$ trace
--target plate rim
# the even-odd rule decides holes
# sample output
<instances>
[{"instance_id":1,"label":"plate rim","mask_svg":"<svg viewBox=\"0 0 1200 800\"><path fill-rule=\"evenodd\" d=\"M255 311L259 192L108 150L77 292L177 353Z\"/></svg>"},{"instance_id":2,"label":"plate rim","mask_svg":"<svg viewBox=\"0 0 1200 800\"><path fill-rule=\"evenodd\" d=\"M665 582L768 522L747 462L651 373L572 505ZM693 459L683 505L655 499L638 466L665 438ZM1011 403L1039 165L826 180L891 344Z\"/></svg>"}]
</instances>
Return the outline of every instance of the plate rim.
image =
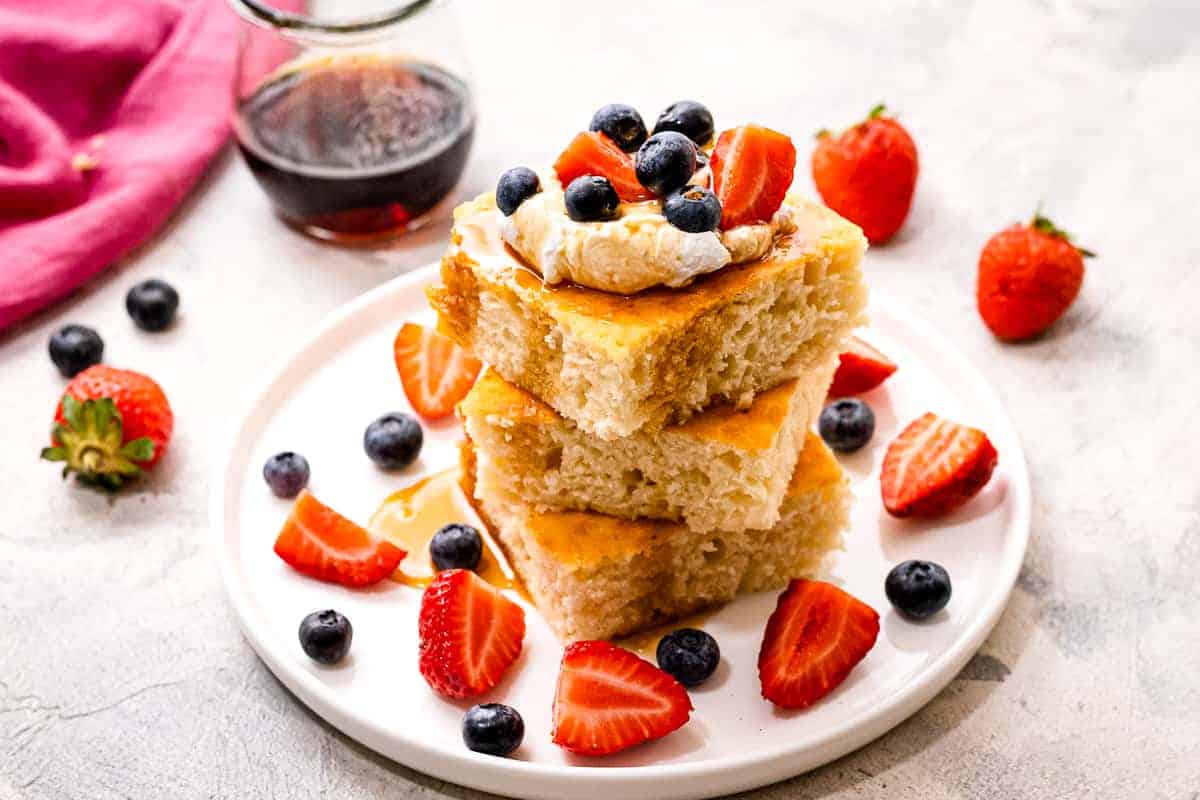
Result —
<instances>
[{"instance_id":1,"label":"plate rim","mask_svg":"<svg viewBox=\"0 0 1200 800\"><path fill-rule=\"evenodd\" d=\"M864 711L824 730L818 758L800 758L803 748L786 742L753 753L658 765L621 766L559 765L493 757L466 751L453 753L423 744L419 739L343 712L336 702L334 690L311 673L289 666L251 623L250 598L237 589L234 561L226 552L228 489L242 476L231 474L240 443L258 423L259 410L302 355L361 312L393 296L431 283L439 265L435 261L390 279L328 312L303 340L273 360L260 379L242 397L220 438L209 476L209 543L218 561L226 596L244 637L273 674L294 696L345 735L408 767L452 783L493 792L514 790L528 797L558 797L546 792L581 778L605 788L675 778L724 778L697 792L674 793L671 797L708 797L763 786L804 773L855 751L910 717L945 688L976 653L1002 616L1024 560L1031 532L1032 494L1024 449L1018 432L995 389L958 349L926 320L913 314L878 290L872 289L869 308L881 309L918 335L958 373L967 378L971 391L989 405L989 416L1004 425L1004 438L1012 443L1006 452L1012 520L1007 533L1017 533L1007 548L998 583L955 643L935 658L919 679L904 687L888 704ZM550 785L530 791L516 784L525 781L548 781ZM398 742L405 753L397 758L395 751Z\"/></svg>"}]
</instances>

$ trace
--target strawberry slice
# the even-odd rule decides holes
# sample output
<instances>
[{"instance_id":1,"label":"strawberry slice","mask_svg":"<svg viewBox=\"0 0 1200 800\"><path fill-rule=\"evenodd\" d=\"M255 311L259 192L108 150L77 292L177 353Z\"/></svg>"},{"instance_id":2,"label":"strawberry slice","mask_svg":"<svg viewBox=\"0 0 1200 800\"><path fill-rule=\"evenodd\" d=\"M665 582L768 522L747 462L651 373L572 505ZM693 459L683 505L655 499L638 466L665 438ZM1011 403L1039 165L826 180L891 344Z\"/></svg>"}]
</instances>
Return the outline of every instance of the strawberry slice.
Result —
<instances>
[{"instance_id":1,"label":"strawberry slice","mask_svg":"<svg viewBox=\"0 0 1200 800\"><path fill-rule=\"evenodd\" d=\"M638 181L631 155L624 152L608 137L598 132L583 132L576 136L555 162L554 168L564 189L576 178L585 175L601 176L608 179L622 201L631 202L651 199L654 195Z\"/></svg>"},{"instance_id":2,"label":"strawberry slice","mask_svg":"<svg viewBox=\"0 0 1200 800\"><path fill-rule=\"evenodd\" d=\"M317 579L350 587L360 587L377 583L392 574L406 555L405 551L386 541L373 539L366 530L321 503L305 489L297 498L290 514L275 542L274 550L279 557L299 572Z\"/></svg>"},{"instance_id":3,"label":"strawberry slice","mask_svg":"<svg viewBox=\"0 0 1200 800\"><path fill-rule=\"evenodd\" d=\"M758 667L763 697L781 707L791 709L806 708L827 695L843 682L850 672L867 654L875 644L879 630L879 615L869 606L834 585L820 581L793 579L778 600L776 609L768 620L758 659Z\"/></svg>"},{"instance_id":4,"label":"strawberry slice","mask_svg":"<svg viewBox=\"0 0 1200 800\"><path fill-rule=\"evenodd\" d=\"M859 394L871 390L880 384L896 371L897 365L878 350L857 337L851 335L846 342L846 350L839 355L840 361L828 393L830 397L842 397Z\"/></svg>"},{"instance_id":5,"label":"strawberry slice","mask_svg":"<svg viewBox=\"0 0 1200 800\"><path fill-rule=\"evenodd\" d=\"M796 148L788 136L758 125L747 125L721 132L710 159L714 189L722 206L721 228L726 230L744 224L769 221L782 204L792 182L796 161Z\"/></svg>"},{"instance_id":6,"label":"strawberry slice","mask_svg":"<svg viewBox=\"0 0 1200 800\"><path fill-rule=\"evenodd\" d=\"M692 705L686 690L671 676L637 655L604 641L578 641L567 646L562 660L553 709L553 741L567 751L589 755L607 755L670 733L689 721Z\"/></svg>"},{"instance_id":7,"label":"strawberry slice","mask_svg":"<svg viewBox=\"0 0 1200 800\"><path fill-rule=\"evenodd\" d=\"M419 670L434 692L450 698L464 698L478 695L493 688L520 654L525 630L524 610L470 570L454 569L440 572L423 593L419 615Z\"/></svg>"},{"instance_id":8,"label":"strawberry slice","mask_svg":"<svg viewBox=\"0 0 1200 800\"><path fill-rule=\"evenodd\" d=\"M434 420L447 416L472 387L481 368L481 362L471 357L464 349L432 330L413 323L405 323L397 333L393 345L395 365L407 398L415 410L424 418Z\"/></svg>"},{"instance_id":9,"label":"strawberry slice","mask_svg":"<svg viewBox=\"0 0 1200 800\"><path fill-rule=\"evenodd\" d=\"M930 517L942 515L964 504L985 486L998 462L997 451L982 431L949 421L927 412L907 426L889 446L883 462L880 481L884 506L889 513L898 517Z\"/></svg>"}]
</instances>

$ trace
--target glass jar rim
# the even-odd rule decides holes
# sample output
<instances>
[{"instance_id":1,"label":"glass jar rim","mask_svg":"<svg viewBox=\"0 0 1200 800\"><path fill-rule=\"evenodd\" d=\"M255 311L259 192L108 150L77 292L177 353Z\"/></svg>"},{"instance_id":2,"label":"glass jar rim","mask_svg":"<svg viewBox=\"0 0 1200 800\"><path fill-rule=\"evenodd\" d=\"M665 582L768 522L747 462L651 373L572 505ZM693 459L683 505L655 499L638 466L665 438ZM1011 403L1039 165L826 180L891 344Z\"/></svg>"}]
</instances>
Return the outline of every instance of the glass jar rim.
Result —
<instances>
[{"instance_id":1,"label":"glass jar rim","mask_svg":"<svg viewBox=\"0 0 1200 800\"><path fill-rule=\"evenodd\" d=\"M381 30L414 16L438 0L409 0L378 12L336 21L323 21L302 14L281 10L262 0L229 0L230 4L242 18L254 24L286 34L302 35L307 33L316 35L361 34Z\"/></svg>"}]
</instances>

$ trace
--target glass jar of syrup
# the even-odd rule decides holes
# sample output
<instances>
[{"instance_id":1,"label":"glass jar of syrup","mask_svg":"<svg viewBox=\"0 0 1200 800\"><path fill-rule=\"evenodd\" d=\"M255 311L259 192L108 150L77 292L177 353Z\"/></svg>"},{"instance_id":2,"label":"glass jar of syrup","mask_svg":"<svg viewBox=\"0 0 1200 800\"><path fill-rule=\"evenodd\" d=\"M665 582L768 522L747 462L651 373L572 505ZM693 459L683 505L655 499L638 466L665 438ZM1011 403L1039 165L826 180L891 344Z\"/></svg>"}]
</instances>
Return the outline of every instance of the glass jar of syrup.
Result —
<instances>
[{"instance_id":1,"label":"glass jar of syrup","mask_svg":"<svg viewBox=\"0 0 1200 800\"><path fill-rule=\"evenodd\" d=\"M234 128L240 152L279 216L290 225L315 237L344 242L370 242L397 236L419 225L456 184L463 171L473 138L475 117L456 19L449 0L416 0L357 17L321 20L294 10L306 4L300 0L230 0L245 22L240 43Z\"/></svg>"}]
</instances>

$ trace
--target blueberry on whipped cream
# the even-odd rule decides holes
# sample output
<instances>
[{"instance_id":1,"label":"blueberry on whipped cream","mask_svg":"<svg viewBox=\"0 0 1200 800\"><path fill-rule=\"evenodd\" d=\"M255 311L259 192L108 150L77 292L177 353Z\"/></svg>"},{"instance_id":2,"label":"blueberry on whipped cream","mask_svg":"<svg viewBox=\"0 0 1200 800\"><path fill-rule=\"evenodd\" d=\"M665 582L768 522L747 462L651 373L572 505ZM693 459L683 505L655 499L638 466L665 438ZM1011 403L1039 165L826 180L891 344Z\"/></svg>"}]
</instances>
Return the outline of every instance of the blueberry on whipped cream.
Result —
<instances>
[{"instance_id":1,"label":"blueberry on whipped cream","mask_svg":"<svg viewBox=\"0 0 1200 800\"><path fill-rule=\"evenodd\" d=\"M497 206L505 216L511 216L524 201L541 190L540 180L535 172L527 167L519 166L510 169L503 173L497 185L496 194L496 200Z\"/></svg>"}]
</instances>

